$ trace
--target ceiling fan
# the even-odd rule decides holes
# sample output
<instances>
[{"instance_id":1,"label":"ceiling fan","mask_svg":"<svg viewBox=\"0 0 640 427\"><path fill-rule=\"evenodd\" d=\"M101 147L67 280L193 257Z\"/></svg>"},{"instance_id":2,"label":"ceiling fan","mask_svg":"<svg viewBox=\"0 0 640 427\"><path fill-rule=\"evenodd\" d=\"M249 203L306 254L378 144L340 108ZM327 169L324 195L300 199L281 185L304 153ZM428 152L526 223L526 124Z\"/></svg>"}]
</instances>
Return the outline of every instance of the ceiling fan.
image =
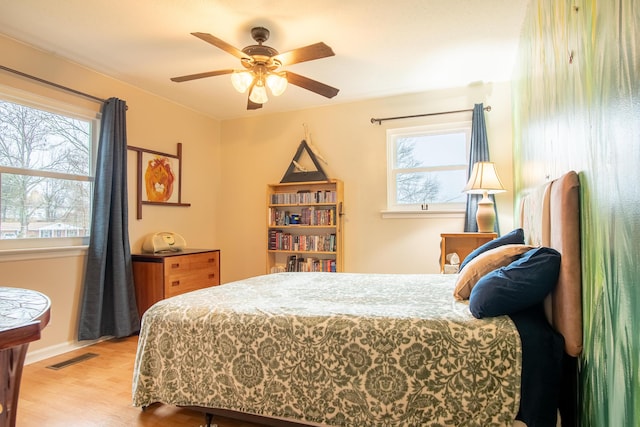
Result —
<instances>
[{"instance_id":1,"label":"ceiling fan","mask_svg":"<svg viewBox=\"0 0 640 427\"><path fill-rule=\"evenodd\" d=\"M280 54L275 48L262 44L268 39L270 34L269 30L263 27L254 27L251 31L251 37L259 44L247 46L241 50L208 33L195 32L191 34L213 45L238 58L244 69L240 70L225 69L170 78L175 82L181 82L221 75L230 74L233 86L241 93L249 92L247 110L253 110L261 108L268 100L266 89L268 86L274 96L278 96L284 92L288 83L292 84L329 98L334 97L340 90L290 71L282 70L282 67L294 64L323 58L335 55L332 49L322 42L317 43Z\"/></svg>"}]
</instances>

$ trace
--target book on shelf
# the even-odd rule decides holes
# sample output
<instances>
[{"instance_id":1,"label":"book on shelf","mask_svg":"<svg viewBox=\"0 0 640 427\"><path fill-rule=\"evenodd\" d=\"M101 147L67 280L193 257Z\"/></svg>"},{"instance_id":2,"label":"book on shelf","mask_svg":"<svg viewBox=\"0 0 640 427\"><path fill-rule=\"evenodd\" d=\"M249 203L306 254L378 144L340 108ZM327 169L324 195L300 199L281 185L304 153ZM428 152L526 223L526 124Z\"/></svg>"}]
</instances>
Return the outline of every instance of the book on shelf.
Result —
<instances>
[{"instance_id":1,"label":"book on shelf","mask_svg":"<svg viewBox=\"0 0 640 427\"><path fill-rule=\"evenodd\" d=\"M273 193L270 198L271 204L275 205L286 204L326 204L335 203L337 199L336 190L319 190L314 192L306 191L283 193Z\"/></svg>"},{"instance_id":2,"label":"book on shelf","mask_svg":"<svg viewBox=\"0 0 640 427\"><path fill-rule=\"evenodd\" d=\"M298 255L291 255L287 257L286 272L336 272L336 263L335 259L323 259L312 257L305 257ZM279 272L283 269L272 269L272 272Z\"/></svg>"},{"instance_id":3,"label":"book on shelf","mask_svg":"<svg viewBox=\"0 0 640 427\"><path fill-rule=\"evenodd\" d=\"M299 214L288 211L275 208L269 208L268 213L268 222L270 226L302 225L311 226L336 226L336 212L335 208L324 209L320 209L313 207L302 207ZM299 221L292 221L292 217L297 215L299 216Z\"/></svg>"},{"instance_id":4,"label":"book on shelf","mask_svg":"<svg viewBox=\"0 0 640 427\"><path fill-rule=\"evenodd\" d=\"M307 234L297 235L285 232L280 229L270 229L268 237L268 250L296 251L313 252L335 252L337 248L336 238L336 234L318 235L309 235Z\"/></svg>"},{"instance_id":5,"label":"book on shelf","mask_svg":"<svg viewBox=\"0 0 640 427\"><path fill-rule=\"evenodd\" d=\"M289 272L293 272L297 271L297 257L296 255L292 255L288 257L287 266L287 271Z\"/></svg>"}]
</instances>

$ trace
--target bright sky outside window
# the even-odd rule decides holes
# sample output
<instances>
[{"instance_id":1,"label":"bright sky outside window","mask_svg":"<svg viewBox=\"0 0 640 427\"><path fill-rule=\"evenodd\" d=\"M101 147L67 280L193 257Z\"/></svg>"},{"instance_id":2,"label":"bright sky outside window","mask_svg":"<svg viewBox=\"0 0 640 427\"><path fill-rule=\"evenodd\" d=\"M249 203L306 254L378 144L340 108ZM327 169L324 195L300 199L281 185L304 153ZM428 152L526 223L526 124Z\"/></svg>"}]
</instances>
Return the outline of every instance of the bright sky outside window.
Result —
<instances>
[{"instance_id":1,"label":"bright sky outside window","mask_svg":"<svg viewBox=\"0 0 640 427\"><path fill-rule=\"evenodd\" d=\"M435 126L429 126L389 130L387 138L388 148L388 210L463 210L467 195L462 190L466 182L469 140L471 124L466 122Z\"/></svg>"}]
</instances>

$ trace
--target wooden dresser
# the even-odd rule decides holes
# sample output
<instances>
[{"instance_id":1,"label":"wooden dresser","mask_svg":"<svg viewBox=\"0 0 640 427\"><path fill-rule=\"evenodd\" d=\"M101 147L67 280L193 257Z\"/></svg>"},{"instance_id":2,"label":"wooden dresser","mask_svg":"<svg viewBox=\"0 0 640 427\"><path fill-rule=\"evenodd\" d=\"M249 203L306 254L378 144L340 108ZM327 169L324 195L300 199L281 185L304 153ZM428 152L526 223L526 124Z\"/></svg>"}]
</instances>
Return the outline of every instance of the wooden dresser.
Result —
<instances>
[{"instance_id":1,"label":"wooden dresser","mask_svg":"<svg viewBox=\"0 0 640 427\"><path fill-rule=\"evenodd\" d=\"M152 305L161 300L187 292L212 286L220 285L220 251L211 249L186 249L180 252L160 253L152 253L132 254L132 264L136 294L137 306L140 317Z\"/></svg>"}]
</instances>

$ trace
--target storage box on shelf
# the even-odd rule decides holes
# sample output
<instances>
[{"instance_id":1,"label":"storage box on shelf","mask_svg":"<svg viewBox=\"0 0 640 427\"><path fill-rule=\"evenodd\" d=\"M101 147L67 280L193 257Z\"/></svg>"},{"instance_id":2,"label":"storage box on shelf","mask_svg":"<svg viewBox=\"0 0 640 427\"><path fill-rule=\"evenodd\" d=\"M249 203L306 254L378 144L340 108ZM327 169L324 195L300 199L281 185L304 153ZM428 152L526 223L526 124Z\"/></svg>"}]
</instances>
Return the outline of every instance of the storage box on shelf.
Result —
<instances>
[{"instance_id":1,"label":"storage box on shelf","mask_svg":"<svg viewBox=\"0 0 640 427\"><path fill-rule=\"evenodd\" d=\"M299 182L272 184L268 185L267 196L268 213L267 218L268 239L267 248L267 273L287 271L321 271L338 272L343 271L343 230L342 224L343 202L343 183L337 180L313 182Z\"/></svg>"}]
</instances>

